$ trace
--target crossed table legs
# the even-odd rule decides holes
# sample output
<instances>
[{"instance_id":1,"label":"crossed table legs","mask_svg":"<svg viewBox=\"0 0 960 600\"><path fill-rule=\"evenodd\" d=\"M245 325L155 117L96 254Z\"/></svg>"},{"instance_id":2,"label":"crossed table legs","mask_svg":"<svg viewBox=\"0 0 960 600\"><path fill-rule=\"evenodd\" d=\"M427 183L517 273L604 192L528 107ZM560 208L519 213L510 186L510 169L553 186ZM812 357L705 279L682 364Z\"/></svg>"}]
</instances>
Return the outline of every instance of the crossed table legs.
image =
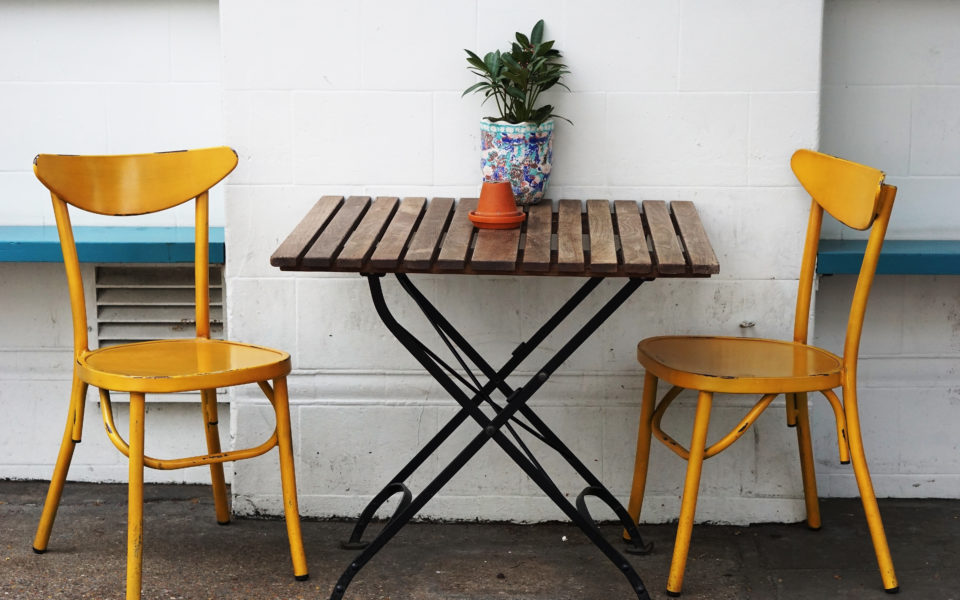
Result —
<instances>
[{"instance_id":1,"label":"crossed table legs","mask_svg":"<svg viewBox=\"0 0 960 600\"><path fill-rule=\"evenodd\" d=\"M632 539L628 552L646 555L653 545L644 545L636 527L626 510L603 485L526 403L551 375L645 280L633 277L587 321L521 388L513 389L505 380L537 346L563 322L602 281L599 277L589 279L526 341L518 345L507 362L498 370L494 369L417 289L406 275L398 273L396 277L401 285L427 317L466 375L462 375L397 322L386 306L379 274L366 274L375 308L388 329L451 396L462 407L370 502L360 516L349 541L342 543L345 549L363 549L338 579L330 599L340 600L355 574L490 440L498 444L511 458L586 535L625 576L639 600L650 599L643 583L629 562L601 534L587 510L585 499L589 495L599 498L613 510ZM404 483L467 418L472 418L482 429L415 498ZM520 427L561 455L588 484L573 505L558 488L514 429L514 425ZM393 515L370 543L361 541L362 534L382 504L398 493L403 495ZM461 353L488 379L483 385L469 368ZM490 395L496 389L507 399L501 404L493 401ZM494 409L494 417L489 417L479 407L485 403Z\"/></svg>"}]
</instances>

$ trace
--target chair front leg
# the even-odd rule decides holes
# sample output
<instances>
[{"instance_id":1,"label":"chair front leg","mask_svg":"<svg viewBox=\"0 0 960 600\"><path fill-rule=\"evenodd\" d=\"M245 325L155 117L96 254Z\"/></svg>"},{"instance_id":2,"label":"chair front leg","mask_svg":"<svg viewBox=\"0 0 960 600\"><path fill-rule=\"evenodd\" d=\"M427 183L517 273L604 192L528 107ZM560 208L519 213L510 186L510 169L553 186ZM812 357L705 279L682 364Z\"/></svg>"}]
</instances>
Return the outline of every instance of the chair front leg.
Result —
<instances>
[{"instance_id":1,"label":"chair front leg","mask_svg":"<svg viewBox=\"0 0 960 600\"><path fill-rule=\"evenodd\" d=\"M205 425L205 431L208 454L212 455L221 454L221 447L218 426L218 413L216 397L216 389L201 390L202 408ZM217 522L221 525L227 525L230 521L230 513L227 498L223 463L210 463L211 482Z\"/></svg>"},{"instance_id":2,"label":"chair front leg","mask_svg":"<svg viewBox=\"0 0 960 600\"><path fill-rule=\"evenodd\" d=\"M667 594L672 597L680 596L689 549L703 463L713 395L711 392L700 391L699 393L691 441L676 539L667 585Z\"/></svg>"},{"instance_id":3,"label":"chair front leg","mask_svg":"<svg viewBox=\"0 0 960 600\"><path fill-rule=\"evenodd\" d=\"M33 550L37 553L42 553L46 551L53 525L56 516L65 482L76 444L80 442L79 434L82 429L83 409L88 385L74 375L66 425L38 527L33 544Z\"/></svg>"},{"instance_id":4,"label":"chair front leg","mask_svg":"<svg viewBox=\"0 0 960 600\"><path fill-rule=\"evenodd\" d=\"M855 385L844 385L843 400L851 460L875 551L884 588L888 593L895 593L899 590L891 555L883 526L863 447L858 412Z\"/></svg>"},{"instance_id":5,"label":"chair front leg","mask_svg":"<svg viewBox=\"0 0 960 600\"><path fill-rule=\"evenodd\" d=\"M635 466L630 497L628 504L628 512L633 522L639 524L639 519L642 507L648 468L652 430L652 420L655 406L658 378L648 371L645 375L635 458ZM624 530L622 538L630 540L628 533Z\"/></svg>"},{"instance_id":6,"label":"chair front leg","mask_svg":"<svg viewBox=\"0 0 960 600\"><path fill-rule=\"evenodd\" d=\"M141 596L143 533L143 491L145 403L143 393L130 392L129 453L128 520L126 600L139 600Z\"/></svg>"},{"instance_id":7,"label":"chair front leg","mask_svg":"<svg viewBox=\"0 0 960 600\"><path fill-rule=\"evenodd\" d=\"M303 546L296 486L287 385L285 376L274 380L274 406L276 414L277 437L279 449L282 489L286 524L295 578L300 581L308 579L309 575Z\"/></svg>"},{"instance_id":8,"label":"chair front leg","mask_svg":"<svg viewBox=\"0 0 960 600\"><path fill-rule=\"evenodd\" d=\"M821 522L815 472L815 466L809 420L809 409L807 393L798 393L793 395L795 399L796 415L795 425L797 436L800 458L802 478L805 500L808 528L815 530L820 530Z\"/></svg>"}]
</instances>

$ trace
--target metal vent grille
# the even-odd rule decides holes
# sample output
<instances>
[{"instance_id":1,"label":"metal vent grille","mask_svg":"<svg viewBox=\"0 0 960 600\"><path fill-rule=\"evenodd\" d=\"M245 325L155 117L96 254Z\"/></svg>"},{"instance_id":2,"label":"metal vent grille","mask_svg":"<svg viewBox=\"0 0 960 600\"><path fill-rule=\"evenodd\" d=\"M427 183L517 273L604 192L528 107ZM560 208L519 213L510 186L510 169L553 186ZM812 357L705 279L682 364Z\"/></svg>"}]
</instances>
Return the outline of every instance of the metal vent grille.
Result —
<instances>
[{"instance_id":1,"label":"metal vent grille","mask_svg":"<svg viewBox=\"0 0 960 600\"><path fill-rule=\"evenodd\" d=\"M195 336L194 268L190 265L156 266L109 265L96 267L96 333L100 347L131 342L175 338L191 338ZM223 338L223 266L210 266L210 295L211 338Z\"/></svg>"}]
</instances>

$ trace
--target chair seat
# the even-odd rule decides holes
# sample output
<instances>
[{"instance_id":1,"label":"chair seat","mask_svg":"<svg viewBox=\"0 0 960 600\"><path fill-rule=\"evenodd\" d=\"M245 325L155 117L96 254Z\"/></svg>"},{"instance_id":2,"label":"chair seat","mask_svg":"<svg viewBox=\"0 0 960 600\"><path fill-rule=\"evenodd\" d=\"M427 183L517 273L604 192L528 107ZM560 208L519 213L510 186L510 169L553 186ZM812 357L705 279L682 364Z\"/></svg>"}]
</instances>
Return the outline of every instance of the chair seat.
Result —
<instances>
[{"instance_id":1,"label":"chair seat","mask_svg":"<svg viewBox=\"0 0 960 600\"><path fill-rule=\"evenodd\" d=\"M638 344L638 361L649 371L659 378L683 388L714 392L741 393L786 393L819 391L840 386L842 361L838 356L817 347L794 342L776 340L732 337L678 336L664 336L645 339Z\"/></svg>"},{"instance_id":2,"label":"chair seat","mask_svg":"<svg viewBox=\"0 0 960 600\"><path fill-rule=\"evenodd\" d=\"M81 355L77 361L79 379L100 388L117 391L152 393L163 393L216 388L268 380L290 373L290 356L285 352L263 347L227 341L197 338L140 342L107 347Z\"/></svg>"}]
</instances>

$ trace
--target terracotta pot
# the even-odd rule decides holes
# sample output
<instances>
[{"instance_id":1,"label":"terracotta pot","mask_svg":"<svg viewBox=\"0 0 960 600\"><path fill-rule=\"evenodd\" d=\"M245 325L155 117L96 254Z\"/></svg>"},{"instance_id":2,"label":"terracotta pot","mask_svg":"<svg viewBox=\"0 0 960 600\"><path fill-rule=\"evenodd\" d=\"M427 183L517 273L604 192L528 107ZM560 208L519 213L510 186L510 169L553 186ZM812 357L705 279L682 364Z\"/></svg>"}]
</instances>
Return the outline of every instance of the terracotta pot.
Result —
<instances>
[{"instance_id":1,"label":"terracotta pot","mask_svg":"<svg viewBox=\"0 0 960 600\"><path fill-rule=\"evenodd\" d=\"M476 227L490 229L509 229L519 227L527 215L517 209L514 193L510 182L504 182L486 182L482 184L477 210L470 212L468 216Z\"/></svg>"}]
</instances>

